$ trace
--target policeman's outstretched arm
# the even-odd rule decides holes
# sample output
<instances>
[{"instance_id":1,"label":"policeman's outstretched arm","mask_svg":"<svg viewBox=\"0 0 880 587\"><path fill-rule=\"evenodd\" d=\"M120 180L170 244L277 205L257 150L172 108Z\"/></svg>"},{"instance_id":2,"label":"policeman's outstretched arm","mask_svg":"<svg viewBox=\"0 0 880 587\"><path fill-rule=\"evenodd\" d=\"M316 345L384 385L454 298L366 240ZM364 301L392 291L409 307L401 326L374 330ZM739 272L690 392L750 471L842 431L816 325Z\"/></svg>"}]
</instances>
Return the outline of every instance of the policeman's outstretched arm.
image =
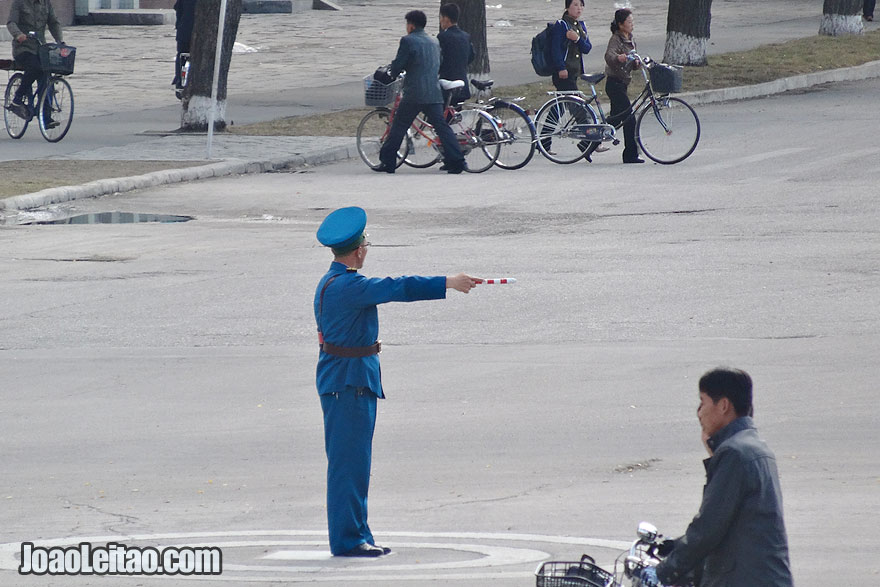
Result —
<instances>
[{"instance_id":1,"label":"policeman's outstretched arm","mask_svg":"<svg viewBox=\"0 0 880 587\"><path fill-rule=\"evenodd\" d=\"M483 282L483 278L472 277L464 273L453 276L446 276L446 289L454 289L466 294L474 287L478 284Z\"/></svg>"}]
</instances>

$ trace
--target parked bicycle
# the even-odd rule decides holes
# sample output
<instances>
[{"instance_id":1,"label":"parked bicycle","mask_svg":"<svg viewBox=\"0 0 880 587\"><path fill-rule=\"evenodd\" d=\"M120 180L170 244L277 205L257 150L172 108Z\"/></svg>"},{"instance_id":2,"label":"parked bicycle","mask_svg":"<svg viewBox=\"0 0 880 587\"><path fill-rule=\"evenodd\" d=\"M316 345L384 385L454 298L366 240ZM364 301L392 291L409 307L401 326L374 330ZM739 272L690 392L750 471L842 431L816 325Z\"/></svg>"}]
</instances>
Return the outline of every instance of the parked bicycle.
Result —
<instances>
[{"instance_id":1,"label":"parked bicycle","mask_svg":"<svg viewBox=\"0 0 880 587\"><path fill-rule=\"evenodd\" d=\"M492 116L480 109L469 109L458 112L451 105L451 94L444 106L444 113L457 138L469 172L478 173L488 170L494 165L500 152L501 132L497 123ZM387 85L368 75L365 80L365 105L378 107L366 114L359 124L357 132L357 147L362 160L373 169L379 166L379 149L386 139L401 99L402 75ZM421 117L416 117L408 130L403 143L397 154L397 168L404 163L415 168L427 168L442 160L442 145L432 126ZM464 86L463 80L440 80L443 90L451 90ZM392 108L386 107L391 102Z\"/></svg>"},{"instance_id":2,"label":"parked bicycle","mask_svg":"<svg viewBox=\"0 0 880 587\"><path fill-rule=\"evenodd\" d=\"M624 587L627 581L630 587L642 587L641 572L644 568L657 566L661 559L658 549L662 537L655 526L645 521L638 525L637 538L628 550L622 552L615 561L613 573L597 565L593 557L584 554L579 561L550 561L541 564L535 571L537 587Z\"/></svg>"},{"instance_id":3,"label":"parked bicycle","mask_svg":"<svg viewBox=\"0 0 880 587\"><path fill-rule=\"evenodd\" d=\"M699 141L701 129L697 113L682 99L668 95L681 89L680 70L654 61L631 52L628 58L640 60L643 65L641 69L645 82L644 88L633 103L631 116L636 117L636 139L642 152L653 161L663 164L673 164L684 160L694 152ZM581 75L581 79L590 85L591 93L589 97L581 91L561 91L547 92L552 96L537 112L535 122L538 133L538 148L544 156L556 163L569 164L591 156L592 152L603 142L619 143L615 133L629 117L613 125L609 124L594 86L605 78L605 73Z\"/></svg>"},{"instance_id":4,"label":"parked bicycle","mask_svg":"<svg viewBox=\"0 0 880 587\"><path fill-rule=\"evenodd\" d=\"M536 148L537 132L534 124L528 113L515 103L525 98L516 98L509 100L504 100L491 96L485 103L478 101L477 105L485 107L486 111L496 120L501 131L500 152L495 164L504 169L513 170L523 168L532 158ZM490 91L494 84L494 80L471 80L471 84L481 91Z\"/></svg>"},{"instance_id":5,"label":"parked bicycle","mask_svg":"<svg viewBox=\"0 0 880 587\"><path fill-rule=\"evenodd\" d=\"M44 74L37 87L43 88L37 97L30 91L24 91L25 96L21 103L14 102L14 98L22 84L24 75L13 60L0 60L0 69L13 72L9 77L4 96L4 119L6 130L11 138L18 139L24 135L31 120L37 117L41 134L48 142L57 142L64 138L71 126L74 109L74 102L72 89L64 77L73 73L76 49L66 44L40 44L39 55ZM37 37L31 34L32 39Z\"/></svg>"}]
</instances>

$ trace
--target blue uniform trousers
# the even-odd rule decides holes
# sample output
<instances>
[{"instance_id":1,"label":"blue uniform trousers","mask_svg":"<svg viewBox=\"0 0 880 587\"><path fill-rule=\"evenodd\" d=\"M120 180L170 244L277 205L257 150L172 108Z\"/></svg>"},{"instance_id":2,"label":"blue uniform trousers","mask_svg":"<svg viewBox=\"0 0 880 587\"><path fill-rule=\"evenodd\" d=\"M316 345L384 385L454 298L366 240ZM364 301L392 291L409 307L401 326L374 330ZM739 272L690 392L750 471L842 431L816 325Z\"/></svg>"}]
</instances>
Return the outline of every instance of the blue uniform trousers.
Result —
<instances>
[{"instance_id":1,"label":"blue uniform trousers","mask_svg":"<svg viewBox=\"0 0 880 587\"><path fill-rule=\"evenodd\" d=\"M341 392L320 396L324 416L325 448L328 460L327 485L327 506L330 548L333 555L339 555L365 543L374 544L374 539L367 523L367 500L370 478L372 442L376 418L377 396L367 388L346 386Z\"/></svg>"}]
</instances>

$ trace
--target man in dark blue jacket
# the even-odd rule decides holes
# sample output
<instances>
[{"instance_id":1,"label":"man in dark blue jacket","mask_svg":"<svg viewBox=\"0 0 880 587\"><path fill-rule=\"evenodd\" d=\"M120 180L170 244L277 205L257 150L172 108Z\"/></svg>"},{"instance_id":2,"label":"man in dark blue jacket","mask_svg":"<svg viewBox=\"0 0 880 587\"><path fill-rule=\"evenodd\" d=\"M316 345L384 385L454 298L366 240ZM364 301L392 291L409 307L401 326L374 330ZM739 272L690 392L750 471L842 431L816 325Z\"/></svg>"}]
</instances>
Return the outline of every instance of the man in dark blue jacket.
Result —
<instances>
[{"instance_id":1,"label":"man in dark blue jacket","mask_svg":"<svg viewBox=\"0 0 880 587\"><path fill-rule=\"evenodd\" d=\"M378 172L395 173L397 153L408 129L419 112L424 112L428 121L433 127L442 144L444 155L444 167L451 174L461 173L465 168L465 162L456 137L443 115L443 99L439 82L440 50L438 41L425 33L424 28L428 21L424 12L415 10L405 14L407 35L401 38L396 58L391 64L390 74L393 78L406 71L403 88L403 96L393 120L389 134L380 151L380 165L371 169Z\"/></svg>"},{"instance_id":2,"label":"man in dark blue jacket","mask_svg":"<svg viewBox=\"0 0 880 587\"><path fill-rule=\"evenodd\" d=\"M367 521L367 498L370 478L372 441L376 417L377 399L384 398L378 353L381 349L377 305L390 302L405 302L446 298L447 288L467 293L483 280L461 273L455 276L407 276L395 278L368 278L357 272L363 267L370 243L365 240L366 212L357 206L337 209L326 217L317 232L318 241L332 250L334 258L327 273L319 280L314 299L314 313L318 328L320 349L316 375L316 381L324 416L325 446L328 461L327 484L327 509L331 554L352 557L376 557L390 553L390 549L376 545Z\"/></svg>"},{"instance_id":3,"label":"man in dark blue jacket","mask_svg":"<svg viewBox=\"0 0 880 587\"><path fill-rule=\"evenodd\" d=\"M468 85L467 72L468 66L476 56L468 33L464 31L457 26L460 10L456 4L449 3L441 6L439 21L441 31L437 36L441 51L441 63L439 73L439 78L449 80L463 80L466 86L457 90L456 100L460 102L467 100L471 97ZM444 90L444 102L447 96Z\"/></svg>"},{"instance_id":4,"label":"man in dark blue jacket","mask_svg":"<svg viewBox=\"0 0 880 587\"><path fill-rule=\"evenodd\" d=\"M642 581L646 586L683 584L688 575L697 575L699 587L792 587L793 581L790 569L786 531L783 519L782 497L775 456L758 435L752 419L752 382L748 373L737 369L719 368L704 374L699 383L700 404L697 413L702 429L702 437L710 457L704 461L707 479L699 512L688 527L684 536L661 544L661 553L667 557L655 568L644 569Z\"/></svg>"}]
</instances>

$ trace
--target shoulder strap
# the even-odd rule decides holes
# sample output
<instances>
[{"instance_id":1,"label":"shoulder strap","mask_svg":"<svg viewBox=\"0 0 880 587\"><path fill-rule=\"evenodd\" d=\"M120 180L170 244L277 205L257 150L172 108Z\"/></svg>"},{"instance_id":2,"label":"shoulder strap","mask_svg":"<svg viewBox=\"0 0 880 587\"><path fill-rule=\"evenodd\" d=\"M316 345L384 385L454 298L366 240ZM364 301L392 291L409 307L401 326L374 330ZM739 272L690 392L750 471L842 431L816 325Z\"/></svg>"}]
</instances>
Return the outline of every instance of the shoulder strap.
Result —
<instances>
[{"instance_id":1,"label":"shoulder strap","mask_svg":"<svg viewBox=\"0 0 880 587\"><path fill-rule=\"evenodd\" d=\"M318 320L318 332L321 333L322 331L320 325L322 314L323 303L324 295L328 287L340 274L335 274L327 280L322 288L320 295L319 305Z\"/></svg>"}]
</instances>

